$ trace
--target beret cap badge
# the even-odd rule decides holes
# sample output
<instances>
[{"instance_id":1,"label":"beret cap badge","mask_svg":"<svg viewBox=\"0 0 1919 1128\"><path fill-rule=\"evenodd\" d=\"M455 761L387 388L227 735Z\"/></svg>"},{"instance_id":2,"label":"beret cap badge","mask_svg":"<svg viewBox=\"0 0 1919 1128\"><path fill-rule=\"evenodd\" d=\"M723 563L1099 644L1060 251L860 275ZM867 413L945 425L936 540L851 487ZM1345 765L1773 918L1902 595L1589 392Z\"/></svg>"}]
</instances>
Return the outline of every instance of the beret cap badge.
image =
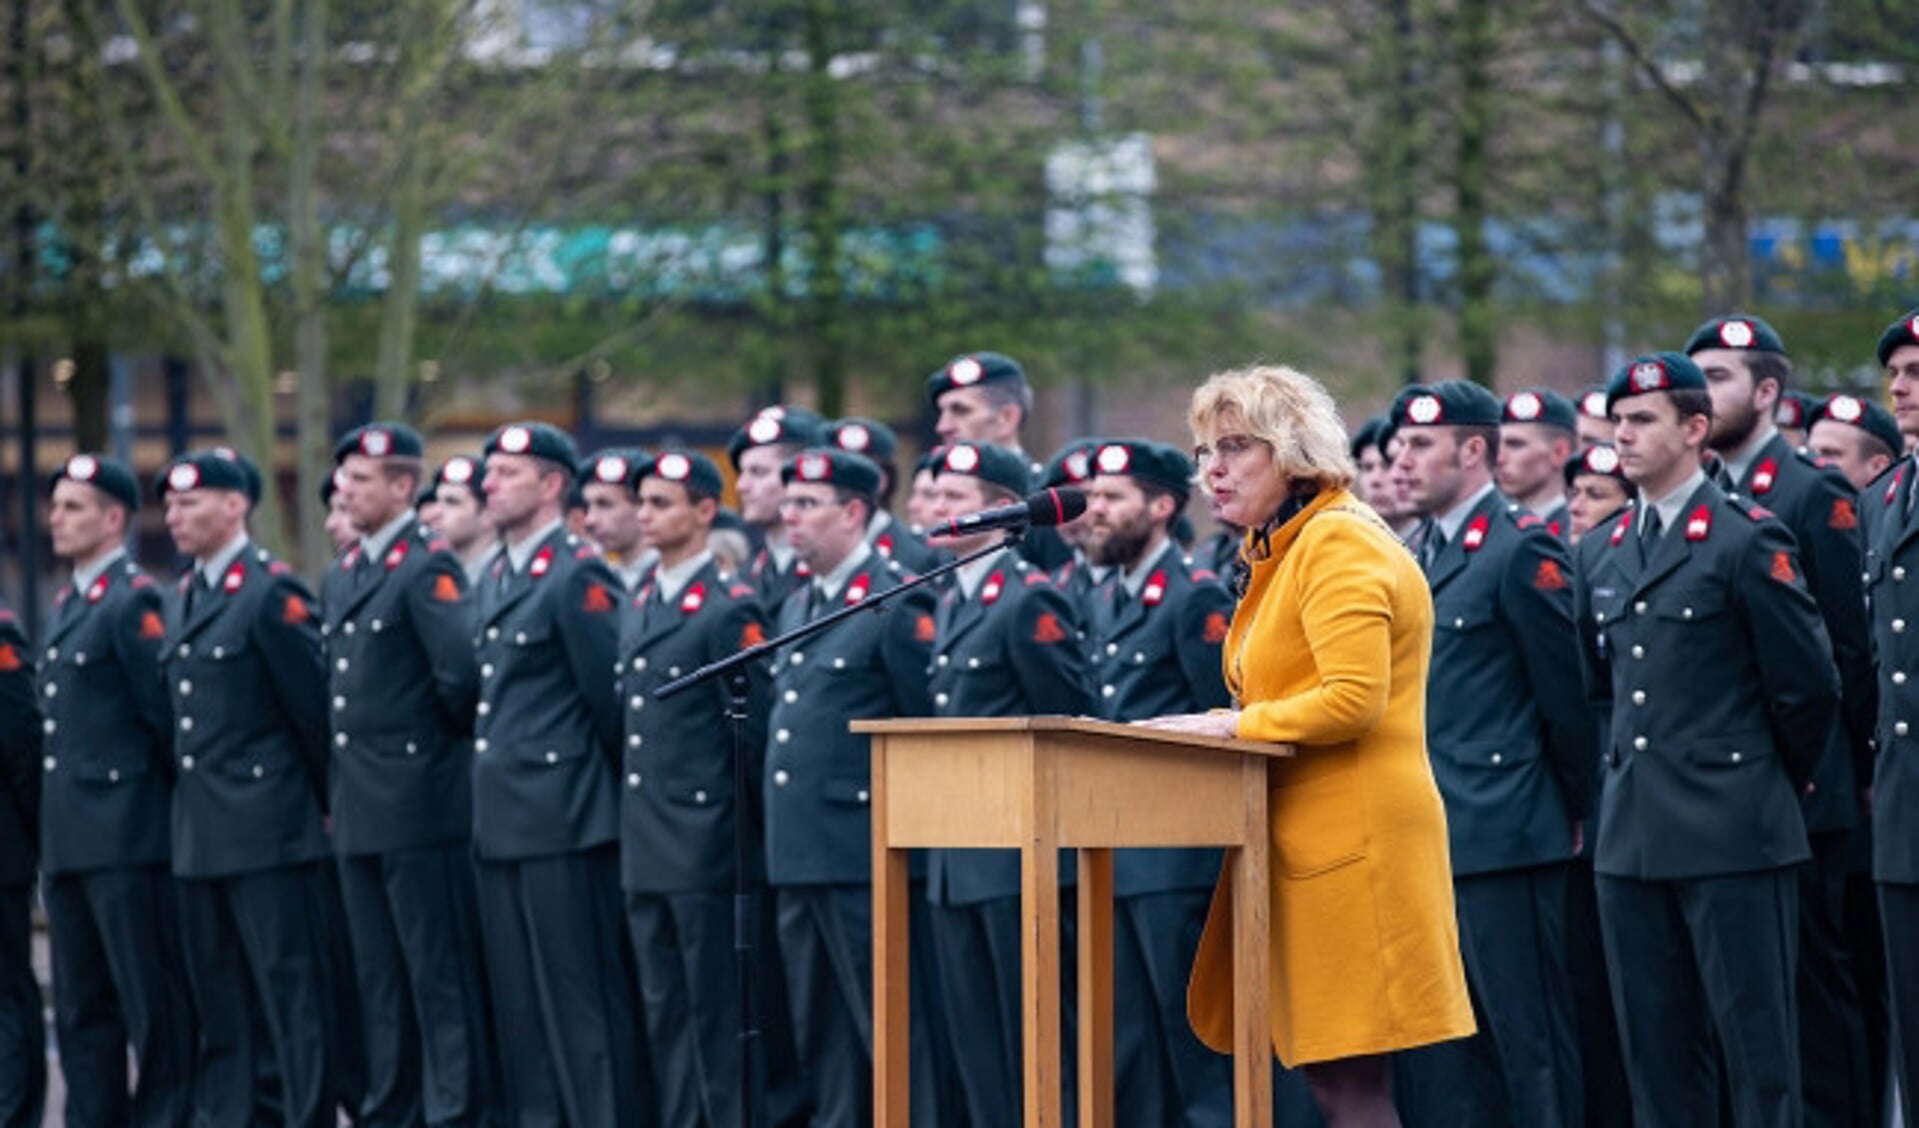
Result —
<instances>
[{"instance_id":1,"label":"beret cap badge","mask_svg":"<svg viewBox=\"0 0 1919 1128\"><path fill-rule=\"evenodd\" d=\"M595 476L599 482L612 484L622 482L628 474L628 466L626 460L619 456L606 456L596 462Z\"/></svg>"},{"instance_id":2,"label":"beret cap badge","mask_svg":"<svg viewBox=\"0 0 1919 1128\"><path fill-rule=\"evenodd\" d=\"M189 463L182 463L174 466L168 473L167 482L169 489L176 491L187 491L197 488L200 479L199 468Z\"/></svg>"},{"instance_id":3,"label":"beret cap badge","mask_svg":"<svg viewBox=\"0 0 1919 1128\"><path fill-rule=\"evenodd\" d=\"M1633 366L1629 378L1631 386L1635 389L1641 391L1657 390L1663 386L1665 379L1664 365L1657 361L1645 361Z\"/></svg>"},{"instance_id":4,"label":"beret cap badge","mask_svg":"<svg viewBox=\"0 0 1919 1128\"><path fill-rule=\"evenodd\" d=\"M979 361L972 357L962 357L952 363L947 374L956 386L966 386L978 383L985 371Z\"/></svg>"},{"instance_id":5,"label":"beret cap badge","mask_svg":"<svg viewBox=\"0 0 1919 1128\"><path fill-rule=\"evenodd\" d=\"M362 452L369 457L379 458L387 455L391 450L391 437L386 431L370 428L363 432L360 444Z\"/></svg>"},{"instance_id":6,"label":"beret cap badge","mask_svg":"<svg viewBox=\"0 0 1919 1128\"><path fill-rule=\"evenodd\" d=\"M855 423L846 425L840 429L838 437L840 446L844 449L856 452L865 451L871 444L871 434L864 425Z\"/></svg>"},{"instance_id":7,"label":"beret cap badge","mask_svg":"<svg viewBox=\"0 0 1919 1128\"><path fill-rule=\"evenodd\" d=\"M677 453L668 453L661 456L657 464L657 472L661 478L672 481L686 481L691 471L691 463L684 455Z\"/></svg>"},{"instance_id":8,"label":"beret cap badge","mask_svg":"<svg viewBox=\"0 0 1919 1128\"><path fill-rule=\"evenodd\" d=\"M1530 392L1522 392L1513 396L1508 403L1508 412L1513 419L1520 421L1532 421L1538 419L1542 413L1544 405L1537 394Z\"/></svg>"},{"instance_id":9,"label":"beret cap badge","mask_svg":"<svg viewBox=\"0 0 1919 1128\"><path fill-rule=\"evenodd\" d=\"M474 465L470 459L461 457L450 460L444 468L443 476L446 481L458 485L470 482L474 474Z\"/></svg>"},{"instance_id":10,"label":"beret cap badge","mask_svg":"<svg viewBox=\"0 0 1919 1128\"><path fill-rule=\"evenodd\" d=\"M1746 348L1753 344L1756 335L1750 323L1742 320L1728 320L1719 327L1719 336L1722 343L1731 348Z\"/></svg>"},{"instance_id":11,"label":"beret cap badge","mask_svg":"<svg viewBox=\"0 0 1919 1128\"><path fill-rule=\"evenodd\" d=\"M525 428L518 426L511 426L501 433L498 444L499 449L511 454L525 453L531 447L531 435Z\"/></svg>"},{"instance_id":12,"label":"beret cap badge","mask_svg":"<svg viewBox=\"0 0 1919 1128\"><path fill-rule=\"evenodd\" d=\"M1421 395L1410 401L1406 408L1407 416L1414 424L1428 425L1438 422L1443 414L1441 402L1437 397L1429 395Z\"/></svg>"},{"instance_id":13,"label":"beret cap badge","mask_svg":"<svg viewBox=\"0 0 1919 1128\"><path fill-rule=\"evenodd\" d=\"M1131 461L1130 452L1125 446L1114 444L1101 448L1097 456L1097 465L1100 472L1107 474L1123 474L1128 470Z\"/></svg>"},{"instance_id":14,"label":"beret cap badge","mask_svg":"<svg viewBox=\"0 0 1919 1128\"><path fill-rule=\"evenodd\" d=\"M77 481L86 482L92 481L99 471L98 461L90 455L80 454L70 459L66 468L67 476Z\"/></svg>"}]
</instances>

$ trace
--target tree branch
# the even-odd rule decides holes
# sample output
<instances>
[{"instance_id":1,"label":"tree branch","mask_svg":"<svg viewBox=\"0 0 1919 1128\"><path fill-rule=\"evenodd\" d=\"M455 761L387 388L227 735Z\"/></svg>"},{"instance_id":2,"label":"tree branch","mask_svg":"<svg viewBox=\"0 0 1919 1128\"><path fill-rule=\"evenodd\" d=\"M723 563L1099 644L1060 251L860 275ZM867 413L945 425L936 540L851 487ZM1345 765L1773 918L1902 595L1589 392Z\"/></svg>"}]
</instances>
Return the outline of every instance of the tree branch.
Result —
<instances>
[{"instance_id":1,"label":"tree branch","mask_svg":"<svg viewBox=\"0 0 1919 1128\"><path fill-rule=\"evenodd\" d=\"M1578 10L1618 42L1639 71L1697 128L1709 129L1718 127L1713 114L1686 92L1673 84L1636 34L1600 0L1574 0Z\"/></svg>"},{"instance_id":2,"label":"tree branch","mask_svg":"<svg viewBox=\"0 0 1919 1128\"><path fill-rule=\"evenodd\" d=\"M215 185L222 182L220 167L205 139L195 126L193 117L186 109L177 88L165 72L158 44L152 35L137 4L129 0L117 0L116 6L135 41L140 65L168 123L176 133L199 174Z\"/></svg>"}]
</instances>

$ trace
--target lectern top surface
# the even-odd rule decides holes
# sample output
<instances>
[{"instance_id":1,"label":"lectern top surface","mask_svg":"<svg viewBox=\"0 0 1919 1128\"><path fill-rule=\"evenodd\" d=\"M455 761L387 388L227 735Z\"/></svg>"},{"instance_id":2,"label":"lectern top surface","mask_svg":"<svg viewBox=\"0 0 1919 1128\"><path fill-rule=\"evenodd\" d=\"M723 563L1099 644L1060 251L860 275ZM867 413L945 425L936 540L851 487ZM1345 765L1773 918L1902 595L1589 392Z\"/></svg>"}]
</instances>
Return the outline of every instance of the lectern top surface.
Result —
<instances>
[{"instance_id":1,"label":"lectern top surface","mask_svg":"<svg viewBox=\"0 0 1919 1128\"><path fill-rule=\"evenodd\" d=\"M1295 746L1183 733L1084 717L1052 716L1025 716L1020 717L964 718L908 718L851 721L849 726L852 732L879 734L949 734L992 732L1069 732L1154 743L1232 750L1270 756L1289 756L1295 753Z\"/></svg>"}]
</instances>

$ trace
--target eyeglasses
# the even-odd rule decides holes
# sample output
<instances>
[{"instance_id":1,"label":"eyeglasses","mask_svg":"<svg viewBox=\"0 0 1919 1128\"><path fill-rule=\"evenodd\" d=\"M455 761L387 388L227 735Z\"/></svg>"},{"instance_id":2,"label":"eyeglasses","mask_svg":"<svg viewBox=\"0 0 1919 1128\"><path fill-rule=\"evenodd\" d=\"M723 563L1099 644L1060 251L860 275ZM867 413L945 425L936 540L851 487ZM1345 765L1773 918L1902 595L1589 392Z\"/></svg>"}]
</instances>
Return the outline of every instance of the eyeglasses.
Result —
<instances>
[{"instance_id":1,"label":"eyeglasses","mask_svg":"<svg viewBox=\"0 0 1919 1128\"><path fill-rule=\"evenodd\" d=\"M1269 445L1264 440L1247 434L1233 434L1219 437L1213 445L1199 444L1193 450L1193 457L1196 464L1203 465L1216 456L1224 461L1234 461L1256 448Z\"/></svg>"}]
</instances>

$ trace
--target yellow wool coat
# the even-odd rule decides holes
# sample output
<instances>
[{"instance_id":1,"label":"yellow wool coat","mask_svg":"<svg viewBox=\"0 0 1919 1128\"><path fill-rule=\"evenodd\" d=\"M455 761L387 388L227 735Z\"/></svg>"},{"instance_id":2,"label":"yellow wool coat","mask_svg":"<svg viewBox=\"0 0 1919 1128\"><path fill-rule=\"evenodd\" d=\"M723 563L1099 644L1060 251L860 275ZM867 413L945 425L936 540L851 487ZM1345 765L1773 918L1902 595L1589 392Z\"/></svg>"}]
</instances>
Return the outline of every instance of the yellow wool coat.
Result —
<instances>
[{"instance_id":1,"label":"yellow wool coat","mask_svg":"<svg viewBox=\"0 0 1919 1128\"><path fill-rule=\"evenodd\" d=\"M1433 615L1429 589L1415 561L1373 511L1342 490L1326 491L1270 536L1269 551L1252 559L1250 581L1223 647L1227 681L1240 705L1239 738L1298 744L1298 755L1270 767L1272 1023L1275 1052L1287 1066L1387 1052L1469 1035L1475 1030L1459 949L1444 811L1424 748L1425 704ZM1231 892L1224 879L1218 884L1189 985L1188 1014L1200 1040L1225 1053L1232 1042Z\"/></svg>"}]
</instances>

